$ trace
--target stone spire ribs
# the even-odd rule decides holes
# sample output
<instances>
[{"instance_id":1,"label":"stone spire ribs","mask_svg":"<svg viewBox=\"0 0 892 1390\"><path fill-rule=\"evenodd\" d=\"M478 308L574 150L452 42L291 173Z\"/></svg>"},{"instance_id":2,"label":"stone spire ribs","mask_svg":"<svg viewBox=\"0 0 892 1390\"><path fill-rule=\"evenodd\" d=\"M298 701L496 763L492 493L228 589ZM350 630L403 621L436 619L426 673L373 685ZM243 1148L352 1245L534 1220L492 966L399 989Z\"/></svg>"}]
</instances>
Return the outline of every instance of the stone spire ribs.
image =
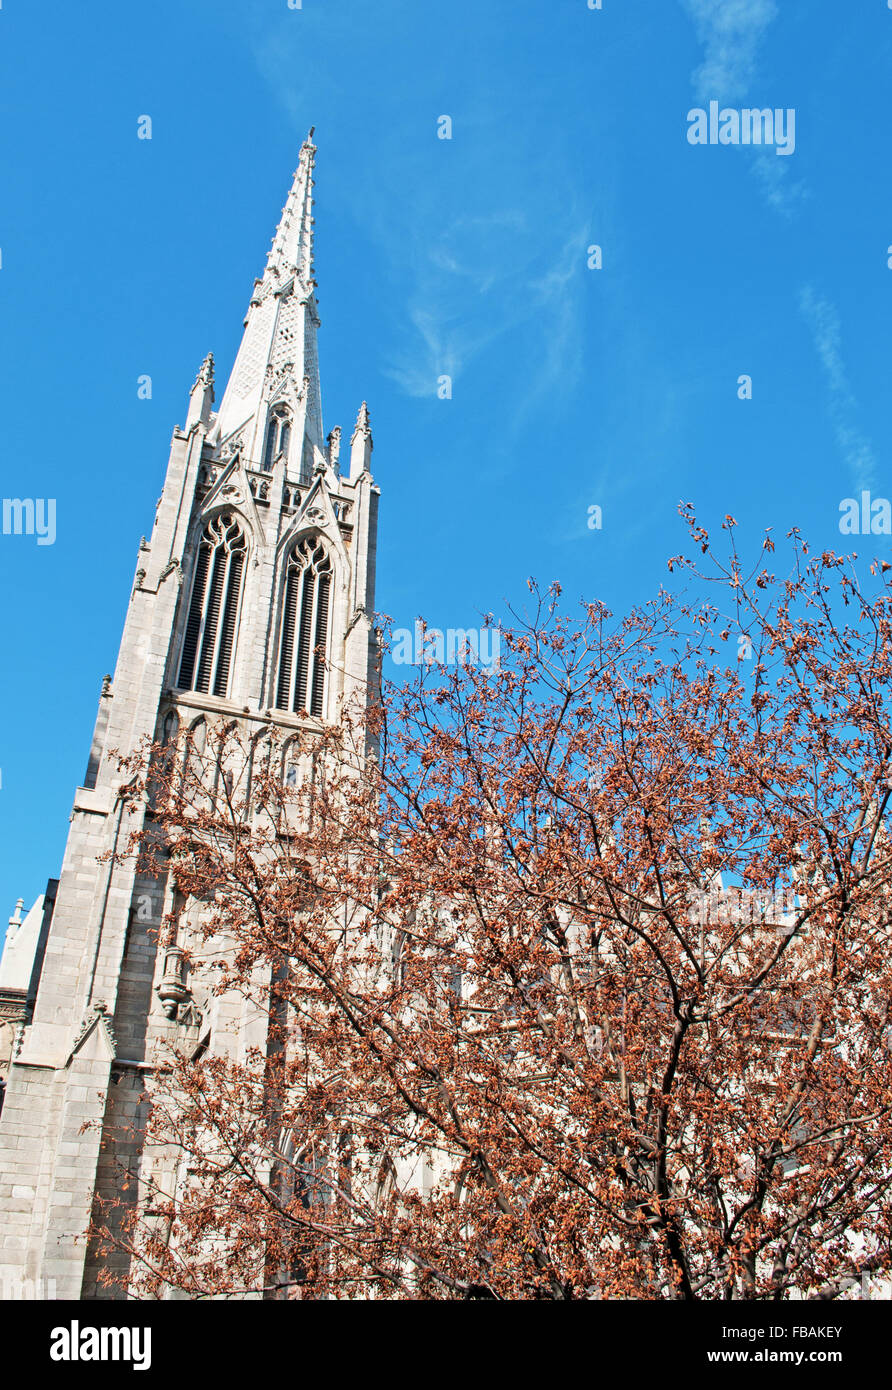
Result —
<instances>
[{"instance_id":1,"label":"stone spire ribs","mask_svg":"<svg viewBox=\"0 0 892 1390\"><path fill-rule=\"evenodd\" d=\"M257 464L261 458L268 406L281 402L289 407L294 425L295 459L300 461L305 445L323 449L321 400L317 348L318 315L313 274L313 173L316 150L311 132L301 149L297 168L273 241L262 278L256 279L245 322L243 337L210 439L212 444L222 444L237 431L243 431L242 448L248 462Z\"/></svg>"},{"instance_id":2,"label":"stone spire ribs","mask_svg":"<svg viewBox=\"0 0 892 1390\"><path fill-rule=\"evenodd\" d=\"M311 129L307 140L302 147L298 165L267 260L264 280L269 276L282 282L296 272L304 290L308 292L314 287L313 272L313 202L312 198L313 172L316 148L312 143L313 129Z\"/></svg>"}]
</instances>

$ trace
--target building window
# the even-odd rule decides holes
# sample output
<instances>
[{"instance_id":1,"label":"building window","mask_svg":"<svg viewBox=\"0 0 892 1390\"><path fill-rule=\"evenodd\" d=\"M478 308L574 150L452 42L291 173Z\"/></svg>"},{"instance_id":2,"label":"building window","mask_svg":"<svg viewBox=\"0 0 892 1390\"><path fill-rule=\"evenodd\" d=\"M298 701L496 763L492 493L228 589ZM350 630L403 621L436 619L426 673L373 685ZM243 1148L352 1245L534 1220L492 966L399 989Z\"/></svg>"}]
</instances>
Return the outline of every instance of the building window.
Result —
<instances>
[{"instance_id":1,"label":"building window","mask_svg":"<svg viewBox=\"0 0 892 1390\"><path fill-rule=\"evenodd\" d=\"M270 472L279 454L287 454L290 437L290 421L286 412L282 408L270 413L268 425L262 466L264 471Z\"/></svg>"},{"instance_id":2,"label":"building window","mask_svg":"<svg viewBox=\"0 0 892 1390\"><path fill-rule=\"evenodd\" d=\"M192 725L187 732L183 757L184 792L188 801L194 796L196 787L203 784L205 772L205 755L207 739L207 723L202 715Z\"/></svg>"},{"instance_id":3,"label":"building window","mask_svg":"<svg viewBox=\"0 0 892 1390\"><path fill-rule=\"evenodd\" d=\"M196 563L189 612L183 646L178 683L179 688L226 697L228 693L230 669L237 625L246 548L244 535L233 516L223 513L208 524L201 542Z\"/></svg>"},{"instance_id":4,"label":"building window","mask_svg":"<svg viewBox=\"0 0 892 1390\"><path fill-rule=\"evenodd\" d=\"M331 583L331 561L319 541L307 538L296 546L286 565L280 645L276 708L319 716L323 713Z\"/></svg>"},{"instance_id":5,"label":"building window","mask_svg":"<svg viewBox=\"0 0 892 1390\"><path fill-rule=\"evenodd\" d=\"M234 758L237 762L240 749L239 729L237 723L229 723L218 737L216 762L214 780L214 799L215 805L221 797L231 810L235 779L231 764Z\"/></svg>"},{"instance_id":6,"label":"building window","mask_svg":"<svg viewBox=\"0 0 892 1390\"><path fill-rule=\"evenodd\" d=\"M261 808L260 790L264 790L269 773L273 747L272 741L268 733L263 731L252 740L248 763L245 798L244 819L248 819L253 812Z\"/></svg>"}]
</instances>

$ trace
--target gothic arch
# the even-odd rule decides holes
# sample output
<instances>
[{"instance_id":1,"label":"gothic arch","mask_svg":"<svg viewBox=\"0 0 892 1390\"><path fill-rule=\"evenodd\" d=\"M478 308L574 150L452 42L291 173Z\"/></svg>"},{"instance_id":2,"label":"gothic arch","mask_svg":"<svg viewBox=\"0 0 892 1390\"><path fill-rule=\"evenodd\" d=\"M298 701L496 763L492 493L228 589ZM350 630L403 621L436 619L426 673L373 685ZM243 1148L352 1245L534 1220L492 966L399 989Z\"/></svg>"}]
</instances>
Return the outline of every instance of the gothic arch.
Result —
<instances>
[{"instance_id":1,"label":"gothic arch","mask_svg":"<svg viewBox=\"0 0 892 1390\"><path fill-rule=\"evenodd\" d=\"M298 537L286 552L281 566L278 632L272 695L275 708L324 718L330 682L328 676L332 646L332 594L335 572L330 545L315 530Z\"/></svg>"},{"instance_id":2,"label":"gothic arch","mask_svg":"<svg viewBox=\"0 0 892 1390\"><path fill-rule=\"evenodd\" d=\"M196 548L185 628L182 639L177 684L179 688L227 697L229 690L244 589L247 552L247 529L241 514L223 508L206 519Z\"/></svg>"},{"instance_id":3,"label":"gothic arch","mask_svg":"<svg viewBox=\"0 0 892 1390\"><path fill-rule=\"evenodd\" d=\"M265 726L252 738L248 758L244 818L248 818L256 807L256 784L259 778L265 777L269 771L273 749L273 740L271 730Z\"/></svg>"},{"instance_id":4,"label":"gothic arch","mask_svg":"<svg viewBox=\"0 0 892 1390\"><path fill-rule=\"evenodd\" d=\"M166 748L170 743L175 743L179 730L179 717L176 711L171 709L167 711L162 721L161 734L161 745Z\"/></svg>"},{"instance_id":5,"label":"gothic arch","mask_svg":"<svg viewBox=\"0 0 892 1390\"><path fill-rule=\"evenodd\" d=\"M204 715L200 715L191 724L186 732L182 763L182 772L184 779L188 779L189 772L199 781L203 780L208 728ZM188 787L185 792L188 796Z\"/></svg>"},{"instance_id":6,"label":"gothic arch","mask_svg":"<svg viewBox=\"0 0 892 1390\"><path fill-rule=\"evenodd\" d=\"M177 742L180 728L179 716L174 709L168 709L160 720L160 729L157 729L157 750L153 752L151 769L148 784L148 804L152 810L156 810L159 795L167 795L171 792L170 775L175 767Z\"/></svg>"},{"instance_id":7,"label":"gothic arch","mask_svg":"<svg viewBox=\"0 0 892 1390\"><path fill-rule=\"evenodd\" d=\"M375 1192L374 1203L376 1210L381 1210L387 1203L398 1188L398 1176L396 1167L392 1158L388 1152L384 1157L379 1170Z\"/></svg>"},{"instance_id":8,"label":"gothic arch","mask_svg":"<svg viewBox=\"0 0 892 1390\"><path fill-rule=\"evenodd\" d=\"M214 772L213 797L215 804L221 789L224 785L228 796L231 800L236 787L236 770L231 766L233 755L237 756L238 748L238 740L236 736L239 728L237 721L232 720L224 725L217 740L217 748ZM228 766L226 760L228 756Z\"/></svg>"},{"instance_id":9,"label":"gothic arch","mask_svg":"<svg viewBox=\"0 0 892 1390\"><path fill-rule=\"evenodd\" d=\"M340 528L333 499L319 477L311 478L294 485L303 498L300 508L291 519L291 523L278 539L277 546L277 563L281 565L283 557L290 553L298 542L308 536L318 536L330 550L334 565L343 583L351 570L351 563Z\"/></svg>"},{"instance_id":10,"label":"gothic arch","mask_svg":"<svg viewBox=\"0 0 892 1390\"><path fill-rule=\"evenodd\" d=\"M292 433L292 411L285 401L280 400L270 405L267 416L266 426L261 466L262 471L271 472L278 457L284 454L287 460Z\"/></svg>"},{"instance_id":11,"label":"gothic arch","mask_svg":"<svg viewBox=\"0 0 892 1390\"><path fill-rule=\"evenodd\" d=\"M203 754L206 746L207 732L207 720L202 713L196 717L189 726L187 732L187 741L191 749Z\"/></svg>"},{"instance_id":12,"label":"gothic arch","mask_svg":"<svg viewBox=\"0 0 892 1390\"><path fill-rule=\"evenodd\" d=\"M286 741L282 751L282 781L285 786L298 787L301 783L301 772L306 770L306 761L305 753L301 746L301 740L298 734Z\"/></svg>"}]
</instances>

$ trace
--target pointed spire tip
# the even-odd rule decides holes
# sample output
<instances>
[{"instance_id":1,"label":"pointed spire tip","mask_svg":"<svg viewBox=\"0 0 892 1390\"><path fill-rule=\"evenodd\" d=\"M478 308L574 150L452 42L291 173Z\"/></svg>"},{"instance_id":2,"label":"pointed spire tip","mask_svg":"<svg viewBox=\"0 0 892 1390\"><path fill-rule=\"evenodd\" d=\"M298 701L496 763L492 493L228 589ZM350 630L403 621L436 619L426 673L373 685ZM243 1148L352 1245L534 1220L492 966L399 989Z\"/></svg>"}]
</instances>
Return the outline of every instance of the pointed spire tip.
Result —
<instances>
[{"instance_id":1,"label":"pointed spire tip","mask_svg":"<svg viewBox=\"0 0 892 1390\"><path fill-rule=\"evenodd\" d=\"M285 279L295 270L303 285L309 285L312 275L313 252L312 177L315 149L310 139L316 127L311 127L308 138L301 147L300 157L284 207L268 254L264 280L270 273L274 278Z\"/></svg>"},{"instance_id":2,"label":"pointed spire tip","mask_svg":"<svg viewBox=\"0 0 892 1390\"><path fill-rule=\"evenodd\" d=\"M372 439L369 410L366 402L363 401L359 410L355 427L352 438L354 440L361 435L366 435L371 446Z\"/></svg>"},{"instance_id":3,"label":"pointed spire tip","mask_svg":"<svg viewBox=\"0 0 892 1390\"><path fill-rule=\"evenodd\" d=\"M214 366L215 368L213 353L209 352L205 357L200 367L195 381L193 384L193 390L200 384L206 386L214 386Z\"/></svg>"}]
</instances>

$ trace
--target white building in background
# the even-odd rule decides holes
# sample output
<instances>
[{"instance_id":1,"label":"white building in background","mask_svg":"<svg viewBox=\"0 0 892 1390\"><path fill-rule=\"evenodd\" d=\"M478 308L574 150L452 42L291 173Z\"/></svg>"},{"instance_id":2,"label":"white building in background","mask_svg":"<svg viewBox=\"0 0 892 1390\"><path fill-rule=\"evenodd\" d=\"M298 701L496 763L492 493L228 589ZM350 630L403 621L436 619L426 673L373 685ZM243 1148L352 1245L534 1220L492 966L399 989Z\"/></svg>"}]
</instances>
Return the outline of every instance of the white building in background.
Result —
<instances>
[{"instance_id":1,"label":"white building in background","mask_svg":"<svg viewBox=\"0 0 892 1390\"><path fill-rule=\"evenodd\" d=\"M45 894L39 896L23 920L24 899L19 899L11 917L0 959L0 1079L5 1083L21 1027L33 1006L47 933L52 916L57 880L50 880Z\"/></svg>"}]
</instances>

